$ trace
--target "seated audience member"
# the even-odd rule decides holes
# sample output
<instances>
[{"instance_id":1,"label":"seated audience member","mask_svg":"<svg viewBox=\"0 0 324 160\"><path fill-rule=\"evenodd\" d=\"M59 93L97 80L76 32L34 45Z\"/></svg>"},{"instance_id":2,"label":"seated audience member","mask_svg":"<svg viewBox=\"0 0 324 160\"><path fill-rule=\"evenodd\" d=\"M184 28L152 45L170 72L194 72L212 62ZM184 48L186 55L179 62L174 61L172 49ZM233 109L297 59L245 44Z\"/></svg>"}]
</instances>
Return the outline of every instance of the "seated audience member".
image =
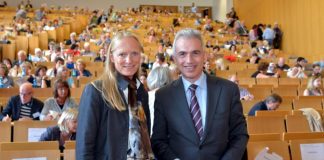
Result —
<instances>
[{"instance_id":1,"label":"seated audience member","mask_svg":"<svg viewBox=\"0 0 324 160\"><path fill-rule=\"evenodd\" d=\"M67 69L66 66L60 66L57 70L57 78L61 79L68 82L69 87L72 88L76 88L76 86L73 78L70 73L70 70Z\"/></svg>"},{"instance_id":2,"label":"seated audience member","mask_svg":"<svg viewBox=\"0 0 324 160\"><path fill-rule=\"evenodd\" d=\"M204 63L204 72L210 75L215 75L215 72L213 70L212 68L211 70L210 63L211 62L207 61Z\"/></svg>"},{"instance_id":3,"label":"seated audience member","mask_svg":"<svg viewBox=\"0 0 324 160\"><path fill-rule=\"evenodd\" d=\"M64 111L68 109L69 108L77 108L77 104L76 103L70 96L71 96L71 92L69 87L68 82L61 79L59 79L55 82L54 87L54 95L46 100L45 100L43 109L42 110L40 117L40 120L54 120L58 118L62 113Z\"/></svg>"},{"instance_id":4,"label":"seated audience member","mask_svg":"<svg viewBox=\"0 0 324 160\"><path fill-rule=\"evenodd\" d=\"M60 57L56 57L55 60L55 65L54 67L47 70L46 74L47 76L53 78L54 76L55 78L57 74L57 70L60 66L64 65L64 59Z\"/></svg>"},{"instance_id":5,"label":"seated audience member","mask_svg":"<svg viewBox=\"0 0 324 160\"><path fill-rule=\"evenodd\" d=\"M64 59L64 48L60 47L62 46L56 45L55 44L54 51L50 56L50 60L51 62L55 62L55 60L58 56L59 57L63 59Z\"/></svg>"},{"instance_id":6,"label":"seated audience member","mask_svg":"<svg viewBox=\"0 0 324 160\"><path fill-rule=\"evenodd\" d=\"M322 96L324 95L323 92L321 81L321 77L320 75L316 75L311 77L310 77L307 84L307 88L304 91L303 95L306 96Z\"/></svg>"},{"instance_id":7,"label":"seated audience member","mask_svg":"<svg viewBox=\"0 0 324 160\"><path fill-rule=\"evenodd\" d=\"M35 55L33 56L31 56L31 61L34 62L48 62L48 61L47 57L43 55L43 53L40 48L35 48Z\"/></svg>"},{"instance_id":8,"label":"seated audience member","mask_svg":"<svg viewBox=\"0 0 324 160\"><path fill-rule=\"evenodd\" d=\"M168 67L168 63L165 62L165 57L163 53L158 53L156 56L156 60L153 64L152 69L153 69L159 66L166 67Z\"/></svg>"},{"instance_id":9,"label":"seated audience member","mask_svg":"<svg viewBox=\"0 0 324 160\"><path fill-rule=\"evenodd\" d=\"M47 67L42 65L38 65L36 69L35 74L33 77L34 78L29 78L28 81L33 84L33 87L36 88L47 88L51 87L51 80L46 75Z\"/></svg>"},{"instance_id":10,"label":"seated audience member","mask_svg":"<svg viewBox=\"0 0 324 160\"><path fill-rule=\"evenodd\" d=\"M48 45L49 49L44 51L45 56L51 57L51 55L55 53L55 49L56 45L55 42L52 41L48 43Z\"/></svg>"},{"instance_id":11,"label":"seated audience member","mask_svg":"<svg viewBox=\"0 0 324 160\"><path fill-rule=\"evenodd\" d=\"M296 60L296 64L300 64L302 66L302 70L304 71L307 64L307 60L303 57L298 57Z\"/></svg>"},{"instance_id":12,"label":"seated audience member","mask_svg":"<svg viewBox=\"0 0 324 160\"><path fill-rule=\"evenodd\" d=\"M41 135L40 140L41 141L59 141L59 148L61 152L65 149L64 148L65 141L69 141L77 139L76 138L77 119L78 113L77 109L71 108L69 108L62 113L61 117L60 117L56 126L48 127L46 131Z\"/></svg>"},{"instance_id":13,"label":"seated audience member","mask_svg":"<svg viewBox=\"0 0 324 160\"><path fill-rule=\"evenodd\" d=\"M5 109L4 109L0 115L0 119L3 121L8 121L6 122L21 120L39 120L39 118L41 111L43 107L43 102L35 98L33 98L33 91L32 84L31 84L27 82L23 84L22 84L19 89L19 95L13 96L10 98Z\"/></svg>"},{"instance_id":14,"label":"seated audience member","mask_svg":"<svg viewBox=\"0 0 324 160\"><path fill-rule=\"evenodd\" d=\"M279 95L274 93L270 95L263 101L261 101L254 105L250 110L248 114L250 116L255 116L255 112L258 111L263 110L267 111L265 110L274 110L278 109L280 105L282 102L282 97Z\"/></svg>"},{"instance_id":15,"label":"seated audience member","mask_svg":"<svg viewBox=\"0 0 324 160\"><path fill-rule=\"evenodd\" d=\"M70 47L65 53L66 56L72 54L74 56L80 56L79 45L77 44L72 44Z\"/></svg>"},{"instance_id":16,"label":"seated audience member","mask_svg":"<svg viewBox=\"0 0 324 160\"><path fill-rule=\"evenodd\" d=\"M322 72L320 65L318 64L313 64L312 66L313 70L308 76L308 77L315 76L321 76L322 78L321 70Z\"/></svg>"},{"instance_id":17,"label":"seated audience member","mask_svg":"<svg viewBox=\"0 0 324 160\"><path fill-rule=\"evenodd\" d=\"M226 60L223 59L225 58L217 58L219 59L215 60L215 66L216 70L226 70L227 68L227 66L225 64Z\"/></svg>"},{"instance_id":18,"label":"seated audience member","mask_svg":"<svg viewBox=\"0 0 324 160\"><path fill-rule=\"evenodd\" d=\"M14 86L14 82L12 78L9 76L8 75L9 71L7 67L8 66L3 63L0 63L0 88L10 88Z\"/></svg>"},{"instance_id":19,"label":"seated audience member","mask_svg":"<svg viewBox=\"0 0 324 160\"><path fill-rule=\"evenodd\" d=\"M324 58L323 58L319 61L313 63L315 64L319 64L322 70L324 69Z\"/></svg>"},{"instance_id":20,"label":"seated audience member","mask_svg":"<svg viewBox=\"0 0 324 160\"><path fill-rule=\"evenodd\" d=\"M67 56L66 67L71 70L72 69L76 68L75 67L74 58L75 57L71 54Z\"/></svg>"},{"instance_id":21,"label":"seated audience member","mask_svg":"<svg viewBox=\"0 0 324 160\"><path fill-rule=\"evenodd\" d=\"M271 62L271 64L270 62L268 67L267 74L269 75L275 75L277 73L277 69L275 64Z\"/></svg>"},{"instance_id":22,"label":"seated audience member","mask_svg":"<svg viewBox=\"0 0 324 160\"><path fill-rule=\"evenodd\" d=\"M266 62L261 62L258 66L258 70L250 76L253 78L266 78L275 77L279 77L279 72L275 73L274 75L267 73L268 68L269 64Z\"/></svg>"},{"instance_id":23,"label":"seated audience member","mask_svg":"<svg viewBox=\"0 0 324 160\"><path fill-rule=\"evenodd\" d=\"M105 53L106 55L105 50L106 49L102 48L99 50L99 54L94 60L94 62L105 62L106 61L106 57Z\"/></svg>"},{"instance_id":24,"label":"seated audience member","mask_svg":"<svg viewBox=\"0 0 324 160\"><path fill-rule=\"evenodd\" d=\"M172 82L172 76L170 71L168 67L163 67L159 66L159 67L154 68L149 74L147 78L147 83L150 91L148 92L149 98L149 105L151 124L152 124L153 124L154 120L154 108L155 96L155 92L160 88ZM152 136L152 131L153 125L152 125L151 126L151 134Z\"/></svg>"},{"instance_id":25,"label":"seated audience member","mask_svg":"<svg viewBox=\"0 0 324 160\"><path fill-rule=\"evenodd\" d=\"M296 64L295 66L289 69L287 73L287 77L292 78L307 78L307 76L304 72L301 65L300 64Z\"/></svg>"},{"instance_id":26,"label":"seated audience member","mask_svg":"<svg viewBox=\"0 0 324 160\"><path fill-rule=\"evenodd\" d=\"M174 80L178 79L181 73L180 72L180 71L177 66L173 63L171 63L169 67L170 72L172 77L172 80Z\"/></svg>"},{"instance_id":27,"label":"seated audience member","mask_svg":"<svg viewBox=\"0 0 324 160\"><path fill-rule=\"evenodd\" d=\"M79 78L82 77L91 77L92 75L90 71L86 69L86 64L82 59L78 59L76 62L76 69L73 70L73 75L71 75Z\"/></svg>"},{"instance_id":28,"label":"seated audience member","mask_svg":"<svg viewBox=\"0 0 324 160\"><path fill-rule=\"evenodd\" d=\"M76 44L78 41L76 37L76 33L74 32L73 31L70 35L70 39L65 42L65 45L69 45Z\"/></svg>"},{"instance_id":29,"label":"seated audience member","mask_svg":"<svg viewBox=\"0 0 324 160\"><path fill-rule=\"evenodd\" d=\"M235 74L230 76L229 75L229 80L237 84L239 88L240 94L240 100L253 100L254 98L254 96L245 88L239 86L239 80Z\"/></svg>"},{"instance_id":30,"label":"seated audience member","mask_svg":"<svg viewBox=\"0 0 324 160\"><path fill-rule=\"evenodd\" d=\"M283 71L288 71L290 67L288 67L290 66L285 63L285 58L281 57L280 58L279 56L278 61L276 65L277 69L279 69Z\"/></svg>"},{"instance_id":31,"label":"seated audience member","mask_svg":"<svg viewBox=\"0 0 324 160\"><path fill-rule=\"evenodd\" d=\"M19 50L17 54L18 60L14 61L13 64L14 65L20 66L23 62L27 61L31 63L31 61L27 59L27 55L25 51L21 50L20 51Z\"/></svg>"},{"instance_id":32,"label":"seated audience member","mask_svg":"<svg viewBox=\"0 0 324 160\"><path fill-rule=\"evenodd\" d=\"M90 48L90 43L89 42L85 42L84 45L84 50L81 52L81 56L87 56L96 57L97 56L95 52L94 54L93 50L92 52Z\"/></svg>"},{"instance_id":33,"label":"seated audience member","mask_svg":"<svg viewBox=\"0 0 324 160\"><path fill-rule=\"evenodd\" d=\"M261 58L255 53L253 53L251 57L245 61L251 64L258 64Z\"/></svg>"},{"instance_id":34,"label":"seated audience member","mask_svg":"<svg viewBox=\"0 0 324 160\"><path fill-rule=\"evenodd\" d=\"M2 62L4 64L7 66L8 71L13 67L12 62L9 58L4 58Z\"/></svg>"}]
</instances>

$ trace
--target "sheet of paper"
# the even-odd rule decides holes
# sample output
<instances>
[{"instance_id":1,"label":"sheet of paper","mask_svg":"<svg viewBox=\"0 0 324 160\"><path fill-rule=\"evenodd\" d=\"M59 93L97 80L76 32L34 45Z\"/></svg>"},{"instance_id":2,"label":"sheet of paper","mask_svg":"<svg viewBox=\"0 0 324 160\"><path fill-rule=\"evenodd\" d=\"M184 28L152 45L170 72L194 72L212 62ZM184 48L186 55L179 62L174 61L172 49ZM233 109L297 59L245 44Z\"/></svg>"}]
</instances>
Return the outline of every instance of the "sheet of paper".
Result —
<instances>
[{"instance_id":1,"label":"sheet of paper","mask_svg":"<svg viewBox=\"0 0 324 160\"><path fill-rule=\"evenodd\" d=\"M275 153L274 152L270 154L269 152L268 154L269 149L270 148L266 147L260 151L255 158L255 160L283 160L283 158L279 155Z\"/></svg>"},{"instance_id":2,"label":"sheet of paper","mask_svg":"<svg viewBox=\"0 0 324 160\"><path fill-rule=\"evenodd\" d=\"M323 160L324 154L324 143L313 143L311 144L300 144L300 148L302 160Z\"/></svg>"},{"instance_id":3,"label":"sheet of paper","mask_svg":"<svg viewBox=\"0 0 324 160\"><path fill-rule=\"evenodd\" d=\"M32 158L25 158L11 159L14 160L47 160L47 158L45 157L34 157Z\"/></svg>"},{"instance_id":4,"label":"sheet of paper","mask_svg":"<svg viewBox=\"0 0 324 160\"><path fill-rule=\"evenodd\" d=\"M46 130L46 128L28 128L28 142L38 142L43 132L44 133Z\"/></svg>"}]
</instances>

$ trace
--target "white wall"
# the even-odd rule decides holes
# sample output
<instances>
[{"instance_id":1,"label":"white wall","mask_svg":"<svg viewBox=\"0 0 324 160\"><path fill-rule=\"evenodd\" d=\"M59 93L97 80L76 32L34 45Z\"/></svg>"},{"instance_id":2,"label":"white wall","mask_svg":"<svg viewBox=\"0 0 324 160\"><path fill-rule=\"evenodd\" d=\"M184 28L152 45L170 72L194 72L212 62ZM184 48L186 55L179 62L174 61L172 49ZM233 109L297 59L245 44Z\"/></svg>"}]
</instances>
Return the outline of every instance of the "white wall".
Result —
<instances>
[{"instance_id":1,"label":"white wall","mask_svg":"<svg viewBox=\"0 0 324 160\"><path fill-rule=\"evenodd\" d=\"M110 5L114 5L116 9L119 9L124 10L129 7L133 7L137 8L140 4L157 5L171 5L176 6L174 5L185 6L191 6L192 2L194 2L198 6L212 6L213 8L213 19L221 20L221 21L225 19L224 17L229 10L227 9L232 7L233 5L233 0L32 0L32 3L34 7L38 8L41 4L45 3L49 6L53 5L60 6L71 6L87 7L91 9L108 9ZM20 0L7 0L8 5L11 6L16 6L22 1Z\"/></svg>"}]
</instances>

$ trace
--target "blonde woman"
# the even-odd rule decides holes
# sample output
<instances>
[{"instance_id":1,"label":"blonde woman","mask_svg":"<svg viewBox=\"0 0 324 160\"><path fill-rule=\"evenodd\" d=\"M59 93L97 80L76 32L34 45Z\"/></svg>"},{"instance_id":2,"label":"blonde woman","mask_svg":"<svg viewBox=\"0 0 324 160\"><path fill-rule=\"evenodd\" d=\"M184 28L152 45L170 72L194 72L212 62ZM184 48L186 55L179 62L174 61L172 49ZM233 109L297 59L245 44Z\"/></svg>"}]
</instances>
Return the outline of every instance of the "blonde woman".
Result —
<instances>
[{"instance_id":1,"label":"blonde woman","mask_svg":"<svg viewBox=\"0 0 324 160\"><path fill-rule=\"evenodd\" d=\"M128 32L120 32L115 35L108 49L106 65L105 70L99 79L86 86L81 97L79 108L80 113L77 133L76 155L76 159L153 159L153 153L151 149L149 133L150 123L150 118L148 104L148 95L143 86L138 79L138 75L141 63L141 55L143 48L138 39L132 34Z\"/></svg>"},{"instance_id":2,"label":"blonde woman","mask_svg":"<svg viewBox=\"0 0 324 160\"><path fill-rule=\"evenodd\" d=\"M48 127L46 131L46 132L43 133L40 138L40 141L59 141L59 147L62 152L64 148L65 141L74 140L76 139L77 121L78 112L77 109L73 108L69 108L62 113L61 117L60 117L56 126Z\"/></svg>"},{"instance_id":3,"label":"blonde woman","mask_svg":"<svg viewBox=\"0 0 324 160\"><path fill-rule=\"evenodd\" d=\"M321 76L317 75L318 76L313 76L309 78L308 82L307 87L304 91L303 95L306 96L323 96L324 94L323 95L322 83Z\"/></svg>"}]
</instances>

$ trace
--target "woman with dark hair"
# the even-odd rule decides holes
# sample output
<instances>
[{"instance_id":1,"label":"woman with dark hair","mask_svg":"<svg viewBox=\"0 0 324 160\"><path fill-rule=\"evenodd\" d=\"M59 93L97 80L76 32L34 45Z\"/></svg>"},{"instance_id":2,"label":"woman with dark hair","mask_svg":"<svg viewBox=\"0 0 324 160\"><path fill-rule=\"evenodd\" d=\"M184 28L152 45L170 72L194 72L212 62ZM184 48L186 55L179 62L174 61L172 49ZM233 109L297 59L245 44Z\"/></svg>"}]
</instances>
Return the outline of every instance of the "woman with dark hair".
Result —
<instances>
[{"instance_id":1,"label":"woman with dark hair","mask_svg":"<svg viewBox=\"0 0 324 160\"><path fill-rule=\"evenodd\" d=\"M271 74L267 73L268 67L269 67L269 63L265 62L260 62L257 68L258 70L250 76L253 78L263 78L278 77L280 76L280 72L274 73L276 74Z\"/></svg>"},{"instance_id":2,"label":"woman with dark hair","mask_svg":"<svg viewBox=\"0 0 324 160\"><path fill-rule=\"evenodd\" d=\"M7 67L4 63L0 63L0 88L9 88L14 86L14 82L12 78L9 76L8 75L9 71Z\"/></svg>"},{"instance_id":3,"label":"woman with dark hair","mask_svg":"<svg viewBox=\"0 0 324 160\"><path fill-rule=\"evenodd\" d=\"M59 79L55 82L54 87L53 97L48 98L44 103L44 107L43 108L40 116L40 120L54 120L58 118L62 113L65 110L69 108L76 108L78 107L75 101L71 98L70 99L71 92L69 87L68 82L61 79Z\"/></svg>"},{"instance_id":4,"label":"woman with dark hair","mask_svg":"<svg viewBox=\"0 0 324 160\"><path fill-rule=\"evenodd\" d=\"M49 88L51 84L51 82L47 76L46 75L47 67L42 65L38 65L40 66L37 66L34 76L29 77L27 81L31 83L32 83L34 88Z\"/></svg>"}]
</instances>

